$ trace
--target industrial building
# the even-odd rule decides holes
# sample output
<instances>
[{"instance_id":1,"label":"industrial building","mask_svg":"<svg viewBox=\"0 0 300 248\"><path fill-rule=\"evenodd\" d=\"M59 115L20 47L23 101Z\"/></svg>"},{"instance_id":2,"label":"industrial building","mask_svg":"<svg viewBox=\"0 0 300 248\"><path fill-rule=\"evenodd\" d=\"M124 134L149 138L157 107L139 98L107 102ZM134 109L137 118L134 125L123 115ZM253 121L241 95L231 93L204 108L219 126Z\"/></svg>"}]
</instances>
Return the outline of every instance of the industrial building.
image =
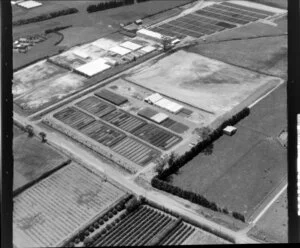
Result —
<instances>
[{"instance_id":1,"label":"industrial building","mask_svg":"<svg viewBox=\"0 0 300 248\"><path fill-rule=\"evenodd\" d=\"M132 51L128 49L120 46L115 46L111 48L108 50L114 53L118 54L122 56L127 54L131 52Z\"/></svg>"},{"instance_id":2,"label":"industrial building","mask_svg":"<svg viewBox=\"0 0 300 248\"><path fill-rule=\"evenodd\" d=\"M127 41L121 44L120 45L120 46L130 50L133 51L140 49L142 46L133 42L129 41Z\"/></svg>"},{"instance_id":3,"label":"industrial building","mask_svg":"<svg viewBox=\"0 0 300 248\"><path fill-rule=\"evenodd\" d=\"M183 108L183 106L165 98L159 94L157 93L155 93L145 98L144 101L150 104L153 104L161 108L165 109L170 112L174 114L176 114L180 112Z\"/></svg>"},{"instance_id":4,"label":"industrial building","mask_svg":"<svg viewBox=\"0 0 300 248\"><path fill-rule=\"evenodd\" d=\"M83 65L77 68L76 67L76 71L80 72L89 77L91 77L97 74L110 68L111 66L105 63L107 62L105 59L101 58L98 59Z\"/></svg>"},{"instance_id":5,"label":"industrial building","mask_svg":"<svg viewBox=\"0 0 300 248\"><path fill-rule=\"evenodd\" d=\"M157 42L161 43L164 37L163 35L157 32L152 31L145 29L141 29L137 31L137 36L143 38L149 39L154 41Z\"/></svg>"}]
</instances>

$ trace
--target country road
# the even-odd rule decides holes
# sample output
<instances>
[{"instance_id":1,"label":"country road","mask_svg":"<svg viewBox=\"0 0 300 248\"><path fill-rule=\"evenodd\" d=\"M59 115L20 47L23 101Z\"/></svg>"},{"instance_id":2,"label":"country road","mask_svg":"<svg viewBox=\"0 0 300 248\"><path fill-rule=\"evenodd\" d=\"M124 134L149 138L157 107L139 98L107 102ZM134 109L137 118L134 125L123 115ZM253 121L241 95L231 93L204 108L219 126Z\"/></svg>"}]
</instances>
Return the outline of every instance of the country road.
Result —
<instances>
[{"instance_id":1,"label":"country road","mask_svg":"<svg viewBox=\"0 0 300 248\"><path fill-rule=\"evenodd\" d=\"M95 168L134 193L140 195L165 207L188 217L196 221L203 226L207 226L213 229L219 230L222 233L233 238L236 243L258 243L243 233L236 232L209 220L192 210L187 208L182 204L155 190L146 190L134 182L134 177L124 175L107 164L99 160L96 156L79 145L66 138L63 134L52 131L46 131L39 126L38 126L36 122L29 121L25 118L15 113L14 114L14 119L20 123L32 125L35 133L46 132L47 136L47 142L63 151L73 159L79 162Z\"/></svg>"}]
</instances>

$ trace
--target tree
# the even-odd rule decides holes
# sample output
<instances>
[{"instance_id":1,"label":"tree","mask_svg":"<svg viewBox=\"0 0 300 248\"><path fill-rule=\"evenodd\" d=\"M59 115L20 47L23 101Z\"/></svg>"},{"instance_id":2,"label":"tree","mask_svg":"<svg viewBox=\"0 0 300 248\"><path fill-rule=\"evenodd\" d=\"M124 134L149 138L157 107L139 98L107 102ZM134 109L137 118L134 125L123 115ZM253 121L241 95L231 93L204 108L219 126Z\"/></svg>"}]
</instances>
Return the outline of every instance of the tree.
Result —
<instances>
[{"instance_id":1,"label":"tree","mask_svg":"<svg viewBox=\"0 0 300 248\"><path fill-rule=\"evenodd\" d=\"M39 134L42 139L42 142L46 142L46 133L42 132L39 133Z\"/></svg>"},{"instance_id":2,"label":"tree","mask_svg":"<svg viewBox=\"0 0 300 248\"><path fill-rule=\"evenodd\" d=\"M26 128L26 132L28 132L28 136L31 137L34 135L33 128L31 125L26 125L25 130Z\"/></svg>"}]
</instances>

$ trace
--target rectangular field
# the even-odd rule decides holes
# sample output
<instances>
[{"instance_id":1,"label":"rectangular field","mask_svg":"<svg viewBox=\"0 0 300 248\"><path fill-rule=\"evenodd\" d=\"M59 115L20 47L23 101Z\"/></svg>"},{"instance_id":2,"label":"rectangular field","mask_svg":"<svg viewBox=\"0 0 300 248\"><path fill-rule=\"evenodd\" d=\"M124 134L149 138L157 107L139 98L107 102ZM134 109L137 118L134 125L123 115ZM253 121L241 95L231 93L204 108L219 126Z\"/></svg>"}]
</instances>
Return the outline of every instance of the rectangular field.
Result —
<instances>
[{"instance_id":1,"label":"rectangular field","mask_svg":"<svg viewBox=\"0 0 300 248\"><path fill-rule=\"evenodd\" d=\"M272 243L288 243L288 210L287 193L286 189L279 198L272 205L256 224L248 233L248 235L254 238L265 242Z\"/></svg>"},{"instance_id":2,"label":"rectangular field","mask_svg":"<svg viewBox=\"0 0 300 248\"><path fill-rule=\"evenodd\" d=\"M122 110L116 110L102 117L102 119L119 128L127 132L132 133L133 133L140 128L147 124L147 122L138 117L132 115Z\"/></svg>"},{"instance_id":3,"label":"rectangular field","mask_svg":"<svg viewBox=\"0 0 300 248\"><path fill-rule=\"evenodd\" d=\"M108 101L118 106L128 101L128 99L122 96L110 91L105 89L101 89L101 90L95 92L95 95Z\"/></svg>"},{"instance_id":4,"label":"rectangular field","mask_svg":"<svg viewBox=\"0 0 300 248\"><path fill-rule=\"evenodd\" d=\"M28 134L23 132L23 131L14 125L13 151L14 159L14 171L13 190L16 191L38 179L46 173L55 169L59 166L67 162L68 158L64 155L53 148L49 145L45 143L41 143L41 141L34 137L28 137Z\"/></svg>"},{"instance_id":5,"label":"rectangular field","mask_svg":"<svg viewBox=\"0 0 300 248\"><path fill-rule=\"evenodd\" d=\"M52 78L52 80L67 73L67 70L50 63L45 60L43 60L18 71L14 73L13 78L12 92L15 98L16 97L28 93L35 87L43 81L49 79L47 78Z\"/></svg>"},{"instance_id":6,"label":"rectangular field","mask_svg":"<svg viewBox=\"0 0 300 248\"><path fill-rule=\"evenodd\" d=\"M123 196L125 195L125 191L120 187L103 178L98 172L89 170L81 165L75 163L71 163L14 198L13 221L13 242L16 247L59 247L64 240L73 236L78 229L86 225L94 218Z\"/></svg>"},{"instance_id":7,"label":"rectangular field","mask_svg":"<svg viewBox=\"0 0 300 248\"><path fill-rule=\"evenodd\" d=\"M262 75L255 72L237 67L184 50L180 50L150 65L141 67L130 73L127 79L143 87L147 88L198 108L216 114L221 114L228 111L237 106L244 101L257 97L256 94L261 94L260 92L274 87L279 84L282 80L278 78Z\"/></svg>"},{"instance_id":8,"label":"rectangular field","mask_svg":"<svg viewBox=\"0 0 300 248\"><path fill-rule=\"evenodd\" d=\"M246 221L263 202L265 198L279 186L287 175L287 153L286 148L282 146L277 139L281 131L286 128L286 96L285 85L282 85L261 101L251 109L250 115L236 125L237 129L237 133L231 137L224 135L212 144L213 145L201 153L181 168L177 174L170 177L171 183L183 189L204 195L221 207L226 207L230 210L238 212L246 216ZM278 120L278 125L270 125L276 120ZM254 125L257 121L261 122L259 126ZM277 103L280 98L280 104Z\"/></svg>"},{"instance_id":9,"label":"rectangular field","mask_svg":"<svg viewBox=\"0 0 300 248\"><path fill-rule=\"evenodd\" d=\"M87 114L73 107L68 107L54 114L53 117L57 119L65 124L70 126L75 129L80 130L89 124L95 121L95 119Z\"/></svg>"},{"instance_id":10,"label":"rectangular field","mask_svg":"<svg viewBox=\"0 0 300 248\"><path fill-rule=\"evenodd\" d=\"M114 151L130 160L139 165L144 166L146 165L157 158L161 153L158 151L132 138L128 137L127 137L113 147L112 148Z\"/></svg>"},{"instance_id":11,"label":"rectangular field","mask_svg":"<svg viewBox=\"0 0 300 248\"><path fill-rule=\"evenodd\" d=\"M108 103L103 101L96 97L92 96L90 96L81 101L77 103L76 102L76 106L96 116L100 118L113 111L116 110L116 107Z\"/></svg>"},{"instance_id":12,"label":"rectangular field","mask_svg":"<svg viewBox=\"0 0 300 248\"><path fill-rule=\"evenodd\" d=\"M123 139L127 136L126 135L115 129L105 124L100 121L96 121L87 125L83 128L80 131L84 134L102 144L106 146L111 147L118 143Z\"/></svg>"},{"instance_id":13,"label":"rectangular field","mask_svg":"<svg viewBox=\"0 0 300 248\"><path fill-rule=\"evenodd\" d=\"M167 128L176 133L181 134L188 130L188 126L187 126L172 119L171 118L167 118L167 119L161 122L160 125ZM138 116L139 115L149 120L154 121L150 118L152 117L158 113L158 112L148 107L147 107L138 112Z\"/></svg>"},{"instance_id":14,"label":"rectangular field","mask_svg":"<svg viewBox=\"0 0 300 248\"><path fill-rule=\"evenodd\" d=\"M138 129L134 132L134 135L147 142L161 149L166 150L167 150L182 140L182 138L163 129L158 127L153 124L148 124Z\"/></svg>"}]
</instances>

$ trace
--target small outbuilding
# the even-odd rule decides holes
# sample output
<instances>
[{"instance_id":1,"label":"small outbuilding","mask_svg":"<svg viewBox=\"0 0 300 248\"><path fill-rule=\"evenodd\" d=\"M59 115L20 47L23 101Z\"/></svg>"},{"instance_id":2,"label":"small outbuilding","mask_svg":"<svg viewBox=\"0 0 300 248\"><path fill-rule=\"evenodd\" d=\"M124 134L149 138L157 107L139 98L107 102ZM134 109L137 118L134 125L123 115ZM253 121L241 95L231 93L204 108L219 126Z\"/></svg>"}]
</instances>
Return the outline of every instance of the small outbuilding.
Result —
<instances>
[{"instance_id":1,"label":"small outbuilding","mask_svg":"<svg viewBox=\"0 0 300 248\"><path fill-rule=\"evenodd\" d=\"M144 22L140 19L139 19L135 21L135 24L140 25Z\"/></svg>"},{"instance_id":2,"label":"small outbuilding","mask_svg":"<svg viewBox=\"0 0 300 248\"><path fill-rule=\"evenodd\" d=\"M223 133L229 136L231 136L235 134L237 130L237 128L233 126L227 126L227 127L223 129Z\"/></svg>"}]
</instances>

